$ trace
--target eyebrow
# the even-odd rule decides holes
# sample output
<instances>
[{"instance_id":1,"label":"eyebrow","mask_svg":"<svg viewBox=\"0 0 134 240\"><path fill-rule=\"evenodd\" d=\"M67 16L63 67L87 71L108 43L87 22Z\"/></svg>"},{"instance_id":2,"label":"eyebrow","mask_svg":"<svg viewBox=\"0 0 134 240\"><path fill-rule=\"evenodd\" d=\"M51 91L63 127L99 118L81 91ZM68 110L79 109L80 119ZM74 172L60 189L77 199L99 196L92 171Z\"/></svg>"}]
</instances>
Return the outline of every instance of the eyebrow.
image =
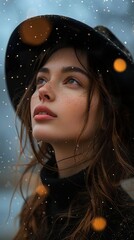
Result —
<instances>
[{"instance_id":1,"label":"eyebrow","mask_svg":"<svg viewBox=\"0 0 134 240\"><path fill-rule=\"evenodd\" d=\"M67 72L78 72L87 76L88 77L89 77L88 73L82 69L78 67L73 66L69 66L67 67L63 67L62 71L66 73Z\"/></svg>"},{"instance_id":2,"label":"eyebrow","mask_svg":"<svg viewBox=\"0 0 134 240\"><path fill-rule=\"evenodd\" d=\"M64 73L71 72L77 72L82 74L86 76L87 77L89 77L89 74L85 71L82 69L78 67L72 66L66 66L68 67L63 67L61 71ZM38 74L39 73L41 72L48 73L50 72L49 68L43 67L39 70Z\"/></svg>"}]
</instances>

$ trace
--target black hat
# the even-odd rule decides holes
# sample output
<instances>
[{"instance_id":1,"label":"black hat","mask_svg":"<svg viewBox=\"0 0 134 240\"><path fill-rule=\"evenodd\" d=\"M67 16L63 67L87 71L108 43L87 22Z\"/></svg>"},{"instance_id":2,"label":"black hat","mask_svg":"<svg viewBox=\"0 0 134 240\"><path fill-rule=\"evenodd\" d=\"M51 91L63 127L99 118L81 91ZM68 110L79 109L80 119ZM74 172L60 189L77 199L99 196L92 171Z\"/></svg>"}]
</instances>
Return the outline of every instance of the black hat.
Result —
<instances>
[{"instance_id":1,"label":"black hat","mask_svg":"<svg viewBox=\"0 0 134 240\"><path fill-rule=\"evenodd\" d=\"M132 106L134 102L134 63L131 55L121 42L117 39L113 33L103 26L100 26L93 28L81 22L67 17L55 15L44 15L42 16L37 16L26 20L20 24L13 32L9 40L6 53L5 67L7 88L10 98L15 109L19 101L30 82L34 73L34 65L39 54L47 49L48 47L53 46L63 41L75 43L75 45L86 47L88 51L92 53L92 57L97 67L98 72L107 75L107 81L114 81L110 84L113 85L111 91L113 95L118 93L114 89L116 85L123 101Z\"/></svg>"}]
</instances>

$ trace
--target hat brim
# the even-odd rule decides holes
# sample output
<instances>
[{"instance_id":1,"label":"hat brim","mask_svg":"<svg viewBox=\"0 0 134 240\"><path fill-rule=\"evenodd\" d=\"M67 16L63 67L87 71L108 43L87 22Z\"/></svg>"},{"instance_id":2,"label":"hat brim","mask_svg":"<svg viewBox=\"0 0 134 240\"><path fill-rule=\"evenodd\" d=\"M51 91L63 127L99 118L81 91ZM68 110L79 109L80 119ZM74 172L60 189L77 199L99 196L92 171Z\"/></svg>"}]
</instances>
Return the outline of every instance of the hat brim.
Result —
<instances>
[{"instance_id":1,"label":"hat brim","mask_svg":"<svg viewBox=\"0 0 134 240\"><path fill-rule=\"evenodd\" d=\"M64 41L69 39L74 42L81 46L81 45L86 46L88 50L94 52L94 58L96 62L99 69L105 69L105 71L112 71L114 77L126 95L133 95L134 83L133 77L134 75L134 64L131 58L114 42L101 33L97 30L85 24L73 19L67 17L56 15L45 15L41 16L37 16L29 19L21 23L13 32L9 40L6 53L5 71L6 75L6 80L8 92L12 103L16 110L17 105L24 93L25 89L29 84L31 80L34 73L33 69L35 61L40 53L45 50L52 45L55 45L64 39ZM122 58L126 63L127 67L124 72L118 72L113 69L113 64L116 58Z\"/></svg>"}]
</instances>

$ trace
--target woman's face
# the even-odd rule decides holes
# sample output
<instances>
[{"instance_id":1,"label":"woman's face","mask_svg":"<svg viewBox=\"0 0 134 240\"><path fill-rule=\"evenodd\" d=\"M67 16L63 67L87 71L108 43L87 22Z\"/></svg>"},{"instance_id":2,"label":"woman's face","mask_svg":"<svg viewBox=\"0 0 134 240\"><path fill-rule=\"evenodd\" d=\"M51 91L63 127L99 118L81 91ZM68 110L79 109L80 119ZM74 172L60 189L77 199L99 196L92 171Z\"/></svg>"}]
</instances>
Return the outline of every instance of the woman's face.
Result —
<instances>
[{"instance_id":1,"label":"woman's face","mask_svg":"<svg viewBox=\"0 0 134 240\"><path fill-rule=\"evenodd\" d=\"M39 71L36 78L36 89L31 98L31 112L32 130L34 138L40 141L44 141L51 144L57 144L65 142L75 143L80 134L85 122L85 117L87 113L88 99L88 95L90 87L90 79L86 70L88 67L87 57L85 53L78 51L79 58L82 64L81 65L76 56L75 52L73 48L63 48L53 53L48 60L42 67ZM88 110L88 118L86 126L83 132L81 137L81 141L86 142L93 137L95 130L97 126L97 114L99 110L99 98L96 90L95 90L92 98L90 106Z\"/></svg>"}]
</instances>

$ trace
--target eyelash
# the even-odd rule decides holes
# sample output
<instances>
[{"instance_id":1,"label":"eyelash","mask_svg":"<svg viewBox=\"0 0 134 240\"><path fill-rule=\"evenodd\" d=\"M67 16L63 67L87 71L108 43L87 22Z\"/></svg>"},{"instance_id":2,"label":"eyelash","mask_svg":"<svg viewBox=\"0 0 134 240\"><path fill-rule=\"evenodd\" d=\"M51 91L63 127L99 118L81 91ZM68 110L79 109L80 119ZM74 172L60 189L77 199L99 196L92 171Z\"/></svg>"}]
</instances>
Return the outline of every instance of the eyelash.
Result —
<instances>
[{"instance_id":1,"label":"eyelash","mask_svg":"<svg viewBox=\"0 0 134 240\"><path fill-rule=\"evenodd\" d=\"M66 81L65 79L65 85L67 82L68 84L70 80L76 81L74 82L78 84L74 84L77 85L81 86L80 82L73 77L69 77L69 79L68 77ZM74 83L69 83L72 84Z\"/></svg>"},{"instance_id":2,"label":"eyelash","mask_svg":"<svg viewBox=\"0 0 134 240\"><path fill-rule=\"evenodd\" d=\"M78 86L76 85L81 86L81 84L78 80L73 77L67 77L69 78L65 79L63 83L66 84L75 85ZM48 82L45 78L41 77L37 77L36 82L36 87L37 89L44 85ZM70 80L73 80L73 82L69 83Z\"/></svg>"},{"instance_id":3,"label":"eyelash","mask_svg":"<svg viewBox=\"0 0 134 240\"><path fill-rule=\"evenodd\" d=\"M36 87L39 88L39 87L44 85L43 82L47 83L47 80L45 78L41 77L37 77L36 82ZM42 83L39 82L42 81Z\"/></svg>"}]
</instances>

